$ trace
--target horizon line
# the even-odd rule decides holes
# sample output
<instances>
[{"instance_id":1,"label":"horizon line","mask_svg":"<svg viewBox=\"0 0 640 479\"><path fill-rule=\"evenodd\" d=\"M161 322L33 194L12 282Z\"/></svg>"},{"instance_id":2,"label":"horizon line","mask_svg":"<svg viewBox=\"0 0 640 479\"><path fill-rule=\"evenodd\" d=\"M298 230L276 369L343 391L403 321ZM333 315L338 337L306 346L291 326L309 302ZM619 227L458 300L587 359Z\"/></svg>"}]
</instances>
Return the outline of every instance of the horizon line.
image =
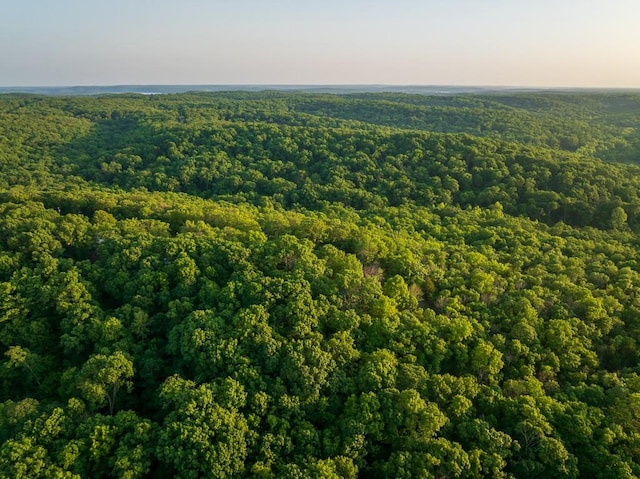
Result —
<instances>
[{"instance_id":1,"label":"horizon line","mask_svg":"<svg viewBox=\"0 0 640 479\"><path fill-rule=\"evenodd\" d=\"M257 87L264 86L299 87L393 87L397 88L408 87L437 87L460 88L494 88L539 89L612 89L631 90L640 89L640 85L636 87L622 86L575 86L543 85L516 85L494 84L418 83L286 83L264 83L260 82L248 83L230 82L232 83L118 83L58 84L40 84L18 85L0 85L0 88L83 88L87 87L104 88L152 86L164 87L211 86Z\"/></svg>"}]
</instances>

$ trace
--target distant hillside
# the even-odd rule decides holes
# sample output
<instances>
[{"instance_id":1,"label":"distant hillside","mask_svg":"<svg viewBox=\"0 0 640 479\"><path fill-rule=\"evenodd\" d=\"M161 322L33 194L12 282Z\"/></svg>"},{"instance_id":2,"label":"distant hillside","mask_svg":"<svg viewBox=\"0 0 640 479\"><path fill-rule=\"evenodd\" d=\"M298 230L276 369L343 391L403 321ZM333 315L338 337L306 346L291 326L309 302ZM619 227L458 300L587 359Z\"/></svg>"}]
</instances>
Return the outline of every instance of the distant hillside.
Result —
<instances>
[{"instance_id":1,"label":"distant hillside","mask_svg":"<svg viewBox=\"0 0 640 479\"><path fill-rule=\"evenodd\" d=\"M56 96L66 96L132 93L149 94L169 94L193 92L248 91L248 92L277 91L344 94L355 93L379 93L383 92L428 95L450 95L455 94L505 92L516 93L550 91L565 92L600 93L610 91L614 92L623 90L591 89L556 89L513 87L485 86L411 85L402 86L398 85L288 85L268 84L246 85L230 84L228 85L126 85L62 86L30 86L14 87L10 86L0 87L0 93L26 93Z\"/></svg>"}]
</instances>

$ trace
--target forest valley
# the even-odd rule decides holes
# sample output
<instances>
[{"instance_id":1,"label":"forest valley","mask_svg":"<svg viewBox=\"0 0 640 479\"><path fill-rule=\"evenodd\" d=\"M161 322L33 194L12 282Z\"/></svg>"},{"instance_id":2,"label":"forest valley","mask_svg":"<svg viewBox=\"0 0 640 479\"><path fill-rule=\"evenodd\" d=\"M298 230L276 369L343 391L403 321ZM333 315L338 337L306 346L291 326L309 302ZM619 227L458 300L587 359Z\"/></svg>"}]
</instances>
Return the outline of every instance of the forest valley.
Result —
<instances>
[{"instance_id":1,"label":"forest valley","mask_svg":"<svg viewBox=\"0 0 640 479\"><path fill-rule=\"evenodd\" d=\"M0 95L0 478L158 478L640 478L640 93L537 93L430 96L402 94L308 94L276 91L63 97L16 94Z\"/></svg>"}]
</instances>

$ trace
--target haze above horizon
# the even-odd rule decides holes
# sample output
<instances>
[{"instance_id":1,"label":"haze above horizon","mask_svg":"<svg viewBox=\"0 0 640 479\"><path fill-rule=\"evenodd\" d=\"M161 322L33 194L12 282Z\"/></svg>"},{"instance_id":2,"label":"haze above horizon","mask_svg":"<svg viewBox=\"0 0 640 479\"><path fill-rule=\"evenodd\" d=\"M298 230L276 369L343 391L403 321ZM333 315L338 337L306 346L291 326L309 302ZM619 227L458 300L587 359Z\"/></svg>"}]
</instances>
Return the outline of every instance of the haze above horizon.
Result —
<instances>
[{"instance_id":1,"label":"haze above horizon","mask_svg":"<svg viewBox=\"0 0 640 479\"><path fill-rule=\"evenodd\" d=\"M112 1L76 0L26 0L5 3L0 21L0 86L130 85L134 84L243 85L494 85L518 87L640 88L640 32L637 28L640 5L636 0L540 0L533 2L452 0L336 1L313 2L306 0L237 0L233 2L194 0L171 2L167 0Z\"/></svg>"}]
</instances>

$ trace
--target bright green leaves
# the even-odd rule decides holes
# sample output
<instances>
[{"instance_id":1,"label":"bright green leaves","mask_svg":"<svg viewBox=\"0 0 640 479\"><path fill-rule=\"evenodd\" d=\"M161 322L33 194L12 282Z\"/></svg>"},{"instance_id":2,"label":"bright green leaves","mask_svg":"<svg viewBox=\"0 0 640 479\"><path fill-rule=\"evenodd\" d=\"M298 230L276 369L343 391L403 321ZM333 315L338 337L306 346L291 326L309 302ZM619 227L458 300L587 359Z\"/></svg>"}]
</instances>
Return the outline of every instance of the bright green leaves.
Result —
<instances>
[{"instance_id":1,"label":"bright green leaves","mask_svg":"<svg viewBox=\"0 0 640 479\"><path fill-rule=\"evenodd\" d=\"M497 376L501 370L504 364L501 353L490 343L486 342L482 342L474 347L470 354L471 370L474 371L477 377L480 382L497 382Z\"/></svg>"},{"instance_id":2,"label":"bright green leaves","mask_svg":"<svg viewBox=\"0 0 640 479\"><path fill-rule=\"evenodd\" d=\"M362 357L361 360L360 380L362 389L366 391L377 391L381 389L394 387L396 379L398 362L396 357L390 350L382 349Z\"/></svg>"},{"instance_id":3,"label":"bright green leaves","mask_svg":"<svg viewBox=\"0 0 640 479\"><path fill-rule=\"evenodd\" d=\"M86 350L89 337L92 336L94 323L100 313L96 307L86 286L80 279L79 273L75 268L65 273L61 274L58 280L60 287L59 293L55 299L56 312L61 316L61 324L62 334L60 339L62 347L69 353L78 353ZM94 340L98 338L90 338Z\"/></svg>"},{"instance_id":4,"label":"bright green leaves","mask_svg":"<svg viewBox=\"0 0 640 479\"><path fill-rule=\"evenodd\" d=\"M43 373L40 359L37 354L31 353L28 349L17 346L12 346L4 353L8 360L5 366L10 369L16 368L19 369L24 369L30 376L31 380L35 381L39 387L41 379Z\"/></svg>"},{"instance_id":5,"label":"bright green leaves","mask_svg":"<svg viewBox=\"0 0 640 479\"><path fill-rule=\"evenodd\" d=\"M150 421L139 417L131 411L122 411L107 417L98 415L80 424L76 440L68 442L61 455L69 464L70 470L79 472L84 477L99 477L105 475L109 475L123 479L137 479L148 476L154 451L155 428Z\"/></svg>"},{"instance_id":6,"label":"bright green leaves","mask_svg":"<svg viewBox=\"0 0 640 479\"><path fill-rule=\"evenodd\" d=\"M108 356L102 354L91 356L78 373L78 388L81 394L96 410L108 405L109 414L113 415L116 408L116 400L121 387L130 392L133 386L132 380L134 373L133 363L122 352L118 351Z\"/></svg>"},{"instance_id":7,"label":"bright green leaves","mask_svg":"<svg viewBox=\"0 0 640 479\"><path fill-rule=\"evenodd\" d=\"M612 209L611 214L610 222L613 229L618 230L624 229L627 225L628 216L624 209L619 206L617 206Z\"/></svg>"},{"instance_id":8,"label":"bright green leaves","mask_svg":"<svg viewBox=\"0 0 640 479\"><path fill-rule=\"evenodd\" d=\"M222 478L235 476L245 469L244 463L247 453L248 426L245 418L238 409L244 406L244 394L239 385L232 380L225 381L218 385L203 385L197 386L192 382L173 375L164 383L160 396L167 414L159 432L157 456L183 478Z\"/></svg>"},{"instance_id":9,"label":"bright green leaves","mask_svg":"<svg viewBox=\"0 0 640 479\"><path fill-rule=\"evenodd\" d=\"M99 414L88 417L81 401L72 398L66 408L54 408L39 414L33 409L24 404L14 404L4 408L2 415L11 414L11 423L4 426L13 427L20 423L20 433L4 442L0 450L0 477L13 478L45 478L116 477L122 479L138 479L146 476L150 469L152 448L150 447L154 434L152 422L140 418L130 411L120 412L113 416L103 416Z\"/></svg>"},{"instance_id":10,"label":"bright green leaves","mask_svg":"<svg viewBox=\"0 0 640 479\"><path fill-rule=\"evenodd\" d=\"M35 438L25 437L17 440L10 440L4 443L0 449L0 477L3 479L80 479L81 476L64 470L52 462L45 448L36 444Z\"/></svg>"}]
</instances>

